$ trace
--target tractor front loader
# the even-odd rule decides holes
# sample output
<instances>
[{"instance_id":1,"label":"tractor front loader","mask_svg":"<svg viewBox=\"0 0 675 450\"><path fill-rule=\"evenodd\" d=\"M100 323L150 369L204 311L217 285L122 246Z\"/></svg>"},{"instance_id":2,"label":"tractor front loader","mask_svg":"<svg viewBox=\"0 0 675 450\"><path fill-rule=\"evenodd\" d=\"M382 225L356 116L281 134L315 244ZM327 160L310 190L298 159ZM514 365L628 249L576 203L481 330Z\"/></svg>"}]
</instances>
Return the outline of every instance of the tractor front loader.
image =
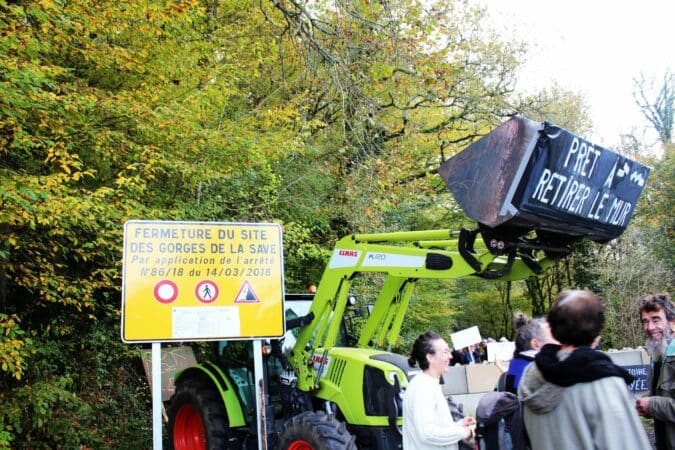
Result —
<instances>
[{"instance_id":1,"label":"tractor front loader","mask_svg":"<svg viewBox=\"0 0 675 450\"><path fill-rule=\"evenodd\" d=\"M556 259L569 254L571 242L585 238L601 242L615 238L626 228L650 169L555 126L514 117L442 165L440 173L459 204L478 225L475 229L411 231L348 235L337 242L314 296L286 296L286 336L265 346L266 393L265 434L268 448L301 450L356 449L401 449L402 395L416 370L409 367L406 357L386 351L396 342L415 287L420 280L476 278L488 280L520 280L540 274ZM214 344L216 352L214 359L183 371L175 378L176 392L168 409L170 445L177 450L208 449L257 449L258 422L256 418L250 344L230 342ZM379 291L368 314L356 308L352 288L357 279L379 273ZM347 322L356 315L363 321L357 336Z\"/></svg>"}]
</instances>

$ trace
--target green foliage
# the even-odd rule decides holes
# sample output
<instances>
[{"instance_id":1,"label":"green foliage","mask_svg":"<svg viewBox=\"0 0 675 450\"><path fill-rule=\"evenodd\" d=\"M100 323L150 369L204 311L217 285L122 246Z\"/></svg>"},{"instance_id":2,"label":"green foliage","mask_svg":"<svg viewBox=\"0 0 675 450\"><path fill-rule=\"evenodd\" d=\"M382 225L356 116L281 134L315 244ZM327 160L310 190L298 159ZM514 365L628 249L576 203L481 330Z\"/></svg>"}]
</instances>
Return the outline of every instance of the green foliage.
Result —
<instances>
[{"instance_id":1,"label":"green foliage","mask_svg":"<svg viewBox=\"0 0 675 450\"><path fill-rule=\"evenodd\" d=\"M449 334L457 330L456 325L456 298L457 294L453 287L455 281L445 280L425 280L418 284L409 305L409 309L401 331L402 353L408 353L413 341L421 334L429 330L433 330L449 339Z\"/></svg>"},{"instance_id":2,"label":"green foliage","mask_svg":"<svg viewBox=\"0 0 675 450\"><path fill-rule=\"evenodd\" d=\"M19 326L19 318L15 315L8 316L5 314L0 313L0 368L4 374L9 376L17 380L21 380L26 368L26 361L34 351L32 339L24 337L25 333Z\"/></svg>"},{"instance_id":3,"label":"green foliage","mask_svg":"<svg viewBox=\"0 0 675 450\"><path fill-rule=\"evenodd\" d=\"M580 289L587 289L599 293L603 291L603 285L601 281L601 275L602 265L601 256L599 253L599 245L589 241L578 241L573 246L573 254L568 258L570 271L572 278L572 284L568 287L574 287Z\"/></svg>"},{"instance_id":4,"label":"green foliage","mask_svg":"<svg viewBox=\"0 0 675 450\"><path fill-rule=\"evenodd\" d=\"M480 280L462 280L457 283L458 297L457 305L462 313L458 318L455 331L477 325L483 338L491 337L497 339L504 337L512 339L514 333L513 328L513 313L518 312L525 312L529 317L533 315L531 302L525 294L523 283L493 282L492 283Z\"/></svg>"},{"instance_id":5,"label":"green foliage","mask_svg":"<svg viewBox=\"0 0 675 450\"><path fill-rule=\"evenodd\" d=\"M654 249L655 257L660 261L666 264L670 271L670 290L675 280L675 253L673 249L675 245L675 219L672 213L675 208L675 144L665 144L663 158L656 162L650 175L642 202L638 206L640 212L639 221L645 233L649 234L650 247Z\"/></svg>"},{"instance_id":6,"label":"green foliage","mask_svg":"<svg viewBox=\"0 0 675 450\"><path fill-rule=\"evenodd\" d=\"M307 120L319 119L324 127L311 143L323 148L325 158L337 165L344 192L335 192L336 206L344 208L344 215L357 231L400 229L434 209L426 206L434 203L439 185L432 178L443 159L488 130L510 109L508 98L513 89L515 70L524 47L520 44L502 41L484 28L482 12L457 1L422 4L415 1L403 1L377 5L366 2L337 2L334 8L304 8L302 2L292 1L274 3L294 33L285 34L284 38L293 39L308 62L309 73L302 72L308 78L298 78L307 93L303 110ZM322 27L306 28L305 23L323 23ZM424 214L419 213L419 205L424 205Z\"/></svg>"},{"instance_id":7,"label":"green foliage","mask_svg":"<svg viewBox=\"0 0 675 450\"><path fill-rule=\"evenodd\" d=\"M0 394L0 402L3 406L0 416L0 423L4 424L4 429L13 435L12 440L19 442L28 447L37 449L64 448L79 448L82 443L97 444L94 434L94 422L91 406L84 401L69 389L72 382L68 377L50 377L43 380L37 380L29 385L13 390L11 400L5 398L5 394Z\"/></svg>"},{"instance_id":8,"label":"green foliage","mask_svg":"<svg viewBox=\"0 0 675 450\"><path fill-rule=\"evenodd\" d=\"M310 225L302 226L297 223L285 223L284 228L284 269L287 275L285 285L287 292L305 292L308 284L317 284L321 278L325 266L330 256L329 250L317 243L324 232L319 227Z\"/></svg>"},{"instance_id":9,"label":"green foliage","mask_svg":"<svg viewBox=\"0 0 675 450\"><path fill-rule=\"evenodd\" d=\"M31 448L78 448L80 444L93 448L146 448L151 439L150 423L148 416L150 409L150 392L139 360L134 348L123 344L119 338L119 324L107 322L90 325L79 325L77 339L58 339L51 333L33 338L35 352L27 361L28 368L21 384L6 382L0 399L0 422L15 442L31 442ZM64 321L68 321L67 317L59 317Z\"/></svg>"},{"instance_id":10,"label":"green foliage","mask_svg":"<svg viewBox=\"0 0 675 450\"><path fill-rule=\"evenodd\" d=\"M516 107L517 111L533 120L542 122L547 121L582 136L589 136L593 130L593 126L590 116L590 109L584 97L580 94L564 89L557 84L553 85L534 94L519 98Z\"/></svg>"}]
</instances>

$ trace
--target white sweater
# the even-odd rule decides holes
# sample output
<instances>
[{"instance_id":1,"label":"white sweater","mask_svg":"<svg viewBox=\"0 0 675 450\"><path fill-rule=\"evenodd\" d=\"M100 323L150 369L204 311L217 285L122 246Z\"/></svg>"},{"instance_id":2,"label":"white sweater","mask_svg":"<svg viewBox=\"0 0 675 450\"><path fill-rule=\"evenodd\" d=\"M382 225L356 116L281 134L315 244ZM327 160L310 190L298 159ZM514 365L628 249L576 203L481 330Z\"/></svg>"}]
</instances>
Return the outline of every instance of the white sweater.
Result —
<instances>
[{"instance_id":1,"label":"white sweater","mask_svg":"<svg viewBox=\"0 0 675 450\"><path fill-rule=\"evenodd\" d=\"M410 382L405 392L403 402L403 450L436 450L443 449L454 450L458 449L457 443L461 440L467 438L467 432L460 422L453 421L447 401L442 392L439 380L424 373L419 373Z\"/></svg>"}]
</instances>

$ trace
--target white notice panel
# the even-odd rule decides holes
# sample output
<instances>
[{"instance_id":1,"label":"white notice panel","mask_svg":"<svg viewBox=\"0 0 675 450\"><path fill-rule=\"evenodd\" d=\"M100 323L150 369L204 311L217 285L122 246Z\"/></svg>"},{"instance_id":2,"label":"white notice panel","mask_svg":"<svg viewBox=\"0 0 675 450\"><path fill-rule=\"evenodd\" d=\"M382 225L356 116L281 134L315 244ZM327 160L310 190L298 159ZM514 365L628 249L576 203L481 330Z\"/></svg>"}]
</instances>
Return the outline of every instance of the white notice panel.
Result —
<instances>
[{"instance_id":1,"label":"white notice panel","mask_svg":"<svg viewBox=\"0 0 675 450\"><path fill-rule=\"evenodd\" d=\"M173 307L172 337L176 339L196 337L197 338L205 338L238 336L240 332L239 307L216 307L207 309L196 307Z\"/></svg>"}]
</instances>

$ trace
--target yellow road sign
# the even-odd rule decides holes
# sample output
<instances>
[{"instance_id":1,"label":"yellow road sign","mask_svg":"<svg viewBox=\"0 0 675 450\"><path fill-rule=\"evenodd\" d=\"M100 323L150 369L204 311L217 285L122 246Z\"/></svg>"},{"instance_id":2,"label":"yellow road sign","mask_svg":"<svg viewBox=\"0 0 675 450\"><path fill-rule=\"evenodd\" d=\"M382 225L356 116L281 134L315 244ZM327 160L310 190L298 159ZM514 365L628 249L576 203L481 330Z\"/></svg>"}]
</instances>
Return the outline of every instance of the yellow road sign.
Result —
<instances>
[{"instance_id":1,"label":"yellow road sign","mask_svg":"<svg viewBox=\"0 0 675 450\"><path fill-rule=\"evenodd\" d=\"M130 221L125 224L124 235L122 303L122 339L126 342L186 341L278 337L284 335L283 268L282 234L280 225L265 223L219 223L152 221Z\"/></svg>"}]
</instances>

